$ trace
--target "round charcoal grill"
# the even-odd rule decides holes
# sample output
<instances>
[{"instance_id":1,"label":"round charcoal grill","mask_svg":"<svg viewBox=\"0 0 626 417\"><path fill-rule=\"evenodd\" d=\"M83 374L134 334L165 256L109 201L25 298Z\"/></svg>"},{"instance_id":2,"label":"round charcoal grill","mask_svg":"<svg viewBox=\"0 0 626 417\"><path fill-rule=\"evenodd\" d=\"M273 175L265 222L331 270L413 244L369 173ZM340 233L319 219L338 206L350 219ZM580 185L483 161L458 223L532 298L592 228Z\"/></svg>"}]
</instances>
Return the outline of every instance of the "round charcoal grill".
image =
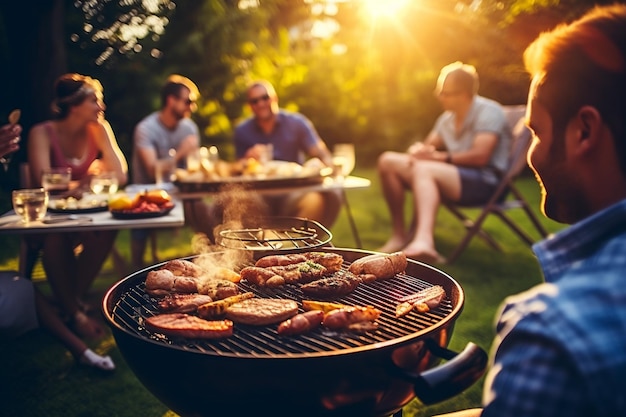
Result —
<instances>
[{"instance_id":1,"label":"round charcoal grill","mask_svg":"<svg viewBox=\"0 0 626 417\"><path fill-rule=\"evenodd\" d=\"M478 379L486 367L486 353L473 345L457 356L446 348L464 302L463 291L456 281L439 270L410 260L406 272L391 279L361 285L351 294L334 301L351 305L371 305L381 310L377 331L361 334L319 328L303 335L284 337L277 334L276 325L256 327L235 324L234 334L228 338L217 340L175 339L147 331L143 324L145 318L158 313L155 299L144 292L144 281L148 272L164 265L159 264L133 274L114 285L105 295L103 309L121 352L137 376L152 393L174 411L183 416L202 416L227 414L242 415L264 413L276 415L342 416L346 415L381 416L393 414L417 395L425 403L442 400L458 393ZM434 285L444 286L447 298L435 309L425 314L413 311L404 317L395 318L395 310L400 298ZM303 295L299 287L290 285L271 289L255 287L243 281L239 283L242 292L249 291L261 298L290 298L301 304ZM316 250L338 253L344 257L343 274L351 262L372 252L335 248L321 248ZM435 368L441 357L451 360Z\"/></svg>"}]
</instances>

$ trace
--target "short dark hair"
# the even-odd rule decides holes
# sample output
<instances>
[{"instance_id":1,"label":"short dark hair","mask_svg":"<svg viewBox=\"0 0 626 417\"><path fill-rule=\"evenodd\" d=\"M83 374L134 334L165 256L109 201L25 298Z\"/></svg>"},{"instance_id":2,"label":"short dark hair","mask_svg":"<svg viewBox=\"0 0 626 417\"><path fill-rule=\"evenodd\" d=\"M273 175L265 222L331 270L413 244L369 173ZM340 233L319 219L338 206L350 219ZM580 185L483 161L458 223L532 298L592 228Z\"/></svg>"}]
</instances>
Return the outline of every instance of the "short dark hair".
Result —
<instances>
[{"instance_id":1,"label":"short dark hair","mask_svg":"<svg viewBox=\"0 0 626 417\"><path fill-rule=\"evenodd\" d=\"M568 122L582 106L588 105L596 108L613 134L622 172L626 175L626 5L612 5L610 6L597 6L582 17L570 24L561 24L551 31L542 34L524 51L524 62L527 70L536 81L536 100L544 105L552 118L554 136L558 137L565 128Z\"/></svg>"},{"instance_id":2,"label":"short dark hair","mask_svg":"<svg viewBox=\"0 0 626 417\"><path fill-rule=\"evenodd\" d=\"M161 91L161 108L165 108L168 96L174 96L179 97L182 89L186 89L189 91L191 100L196 100L200 96L198 88L195 83L188 78L177 74L173 74L168 77Z\"/></svg>"}]
</instances>

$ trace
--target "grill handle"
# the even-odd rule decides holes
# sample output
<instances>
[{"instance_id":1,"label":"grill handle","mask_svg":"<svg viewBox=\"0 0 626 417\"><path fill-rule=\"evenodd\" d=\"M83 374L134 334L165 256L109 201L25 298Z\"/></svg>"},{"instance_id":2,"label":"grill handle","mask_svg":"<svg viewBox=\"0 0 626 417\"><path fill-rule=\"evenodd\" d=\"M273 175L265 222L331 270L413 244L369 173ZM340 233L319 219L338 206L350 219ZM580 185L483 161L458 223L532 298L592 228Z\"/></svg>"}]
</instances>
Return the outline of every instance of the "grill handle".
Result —
<instances>
[{"instance_id":1,"label":"grill handle","mask_svg":"<svg viewBox=\"0 0 626 417\"><path fill-rule=\"evenodd\" d=\"M426 346L434 355L447 360L448 362L423 372L419 375L413 376L414 392L423 404L428 405L446 400L459 394L472 385L484 375L487 365L488 355L482 348L472 342L468 343L462 352L457 353L442 347L431 340L427 340Z\"/></svg>"}]
</instances>

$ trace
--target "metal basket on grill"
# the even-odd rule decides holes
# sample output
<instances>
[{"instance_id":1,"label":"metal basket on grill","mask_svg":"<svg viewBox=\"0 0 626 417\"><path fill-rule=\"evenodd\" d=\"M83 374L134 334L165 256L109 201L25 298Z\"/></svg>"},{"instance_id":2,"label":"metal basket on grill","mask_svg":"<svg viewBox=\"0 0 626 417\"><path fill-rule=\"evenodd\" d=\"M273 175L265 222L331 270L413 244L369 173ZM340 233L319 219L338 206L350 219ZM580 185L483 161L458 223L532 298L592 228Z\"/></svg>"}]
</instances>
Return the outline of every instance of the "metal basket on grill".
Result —
<instances>
[{"instance_id":1,"label":"metal basket on grill","mask_svg":"<svg viewBox=\"0 0 626 417\"><path fill-rule=\"evenodd\" d=\"M303 249L307 250L324 246L329 244L332 238L331 232L319 223L309 219L294 217L268 217L260 220L257 227L252 228L230 229L220 231L217 237L217 243L225 248L258 251L290 251Z\"/></svg>"}]
</instances>

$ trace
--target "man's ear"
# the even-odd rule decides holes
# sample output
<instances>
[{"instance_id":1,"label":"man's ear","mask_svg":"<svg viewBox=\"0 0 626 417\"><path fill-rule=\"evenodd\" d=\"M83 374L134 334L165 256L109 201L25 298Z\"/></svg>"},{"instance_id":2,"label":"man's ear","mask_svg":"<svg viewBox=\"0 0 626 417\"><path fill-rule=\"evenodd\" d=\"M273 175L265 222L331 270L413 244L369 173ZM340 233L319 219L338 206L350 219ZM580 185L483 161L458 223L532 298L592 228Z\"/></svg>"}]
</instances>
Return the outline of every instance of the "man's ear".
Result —
<instances>
[{"instance_id":1,"label":"man's ear","mask_svg":"<svg viewBox=\"0 0 626 417\"><path fill-rule=\"evenodd\" d=\"M592 106L583 106L578 111L576 117L576 127L578 135L578 141L577 145L581 152L586 152L598 146L602 137L603 127L603 120L598 110Z\"/></svg>"}]
</instances>

